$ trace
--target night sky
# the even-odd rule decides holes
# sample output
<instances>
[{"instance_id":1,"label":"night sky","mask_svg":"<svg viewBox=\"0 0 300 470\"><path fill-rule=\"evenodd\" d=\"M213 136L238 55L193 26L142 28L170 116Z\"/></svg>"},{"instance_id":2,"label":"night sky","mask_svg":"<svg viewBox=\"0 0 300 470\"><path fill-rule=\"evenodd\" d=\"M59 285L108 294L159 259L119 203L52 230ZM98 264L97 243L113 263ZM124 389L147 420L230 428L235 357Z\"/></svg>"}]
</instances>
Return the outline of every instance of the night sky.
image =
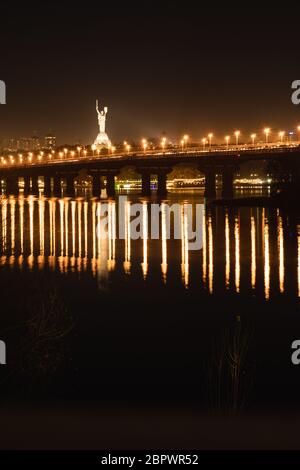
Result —
<instances>
[{"instance_id":1,"label":"night sky","mask_svg":"<svg viewBox=\"0 0 300 470\"><path fill-rule=\"evenodd\" d=\"M187 131L193 140L198 140L212 130L220 138L238 128L248 134L269 126L277 130L288 130L300 124L300 107L291 104L291 83L300 77L299 16L293 7L261 6L241 2L240 8L202 2L128 2L100 1L91 3L86 2L60 4L44 2L34 6L26 2L21 6L10 7L1 5L0 60L0 78L7 84L7 105L0 105L0 138L31 136L35 130L40 137L51 130L57 135L59 144L80 142L91 143L97 134L95 99L109 108L107 131L113 142L153 136L159 137L164 132L172 139L181 137Z\"/></svg>"}]
</instances>

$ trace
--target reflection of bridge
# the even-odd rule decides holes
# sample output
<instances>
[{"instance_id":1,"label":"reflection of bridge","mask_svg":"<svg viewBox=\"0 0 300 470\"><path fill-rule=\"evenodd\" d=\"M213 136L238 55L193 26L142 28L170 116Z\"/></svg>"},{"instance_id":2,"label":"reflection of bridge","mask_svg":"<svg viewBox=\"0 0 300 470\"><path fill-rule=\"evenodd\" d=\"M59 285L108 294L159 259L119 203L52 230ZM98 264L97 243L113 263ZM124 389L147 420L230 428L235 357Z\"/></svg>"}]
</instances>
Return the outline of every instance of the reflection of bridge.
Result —
<instances>
[{"instance_id":1,"label":"reflection of bridge","mask_svg":"<svg viewBox=\"0 0 300 470\"><path fill-rule=\"evenodd\" d=\"M278 145L270 144L265 146L257 146L242 145L232 148L221 147L208 150L193 148L184 150L174 149L162 151L156 151L137 152L96 156L54 158L50 159L41 155L32 161L25 158L20 162L15 162L14 159L2 162L0 169L0 178L6 180L6 188L7 194L17 194L19 186L19 177L24 179L24 194L38 193L38 177L44 177L44 191L46 195L54 194L58 197L61 193L61 180L64 179L66 186L66 193L71 197L74 193L74 179L82 169L93 178L93 194L98 197L106 179L107 196L113 196L115 192L115 178L123 167L131 166L141 175L142 185L142 194L147 197L150 193L150 181L151 175L157 175L158 187L158 194L163 197L166 193L166 182L168 173L178 164L192 164L205 174L205 196L214 197L216 192L215 181L216 172L222 175L222 197L231 197L233 190L233 176L240 164L252 160L274 160L282 162L291 174L296 176L298 171L300 152L300 146L295 144L285 145Z\"/></svg>"},{"instance_id":2,"label":"reflection of bridge","mask_svg":"<svg viewBox=\"0 0 300 470\"><path fill-rule=\"evenodd\" d=\"M120 205L113 199L104 204L108 209L101 211L102 201L75 200L48 198L17 198L11 197L0 200L0 232L2 236L0 247L0 266L8 265L12 269L48 270L62 272L88 272L98 279L101 288L106 284L109 273L117 270L128 275L148 277L149 273L161 271L161 279L164 284L168 281L174 282L179 275L185 288L195 285L213 294L224 294L224 290L239 293L251 292L251 296L264 294L266 301L279 293L300 297L300 226L296 220L292 220L274 209L250 208L224 210L219 207L208 207L201 215L202 236L203 246L201 250L188 251L189 229L192 219L185 217L182 203L179 217L180 239L168 237L168 214L170 207L165 201L161 203L159 239L151 239L151 201L142 203L142 215L144 222L140 240L131 239L131 202L127 199L124 217L120 217ZM107 221L102 225L106 236L99 229L101 219ZM123 228L124 238L120 239L120 224ZM297 238L291 243L291 232ZM197 208L193 204L193 215Z\"/></svg>"}]
</instances>

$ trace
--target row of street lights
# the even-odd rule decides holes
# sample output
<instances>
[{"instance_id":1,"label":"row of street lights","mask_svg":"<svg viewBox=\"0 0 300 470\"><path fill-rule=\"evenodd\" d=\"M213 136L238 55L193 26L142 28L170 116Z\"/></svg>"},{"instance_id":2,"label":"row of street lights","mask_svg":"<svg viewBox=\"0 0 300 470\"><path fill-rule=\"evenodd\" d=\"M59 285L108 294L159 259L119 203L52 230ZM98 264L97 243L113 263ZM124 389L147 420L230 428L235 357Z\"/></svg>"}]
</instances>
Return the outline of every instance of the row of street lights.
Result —
<instances>
[{"instance_id":1,"label":"row of street lights","mask_svg":"<svg viewBox=\"0 0 300 470\"><path fill-rule=\"evenodd\" d=\"M202 138L201 143L202 141L203 150L205 151L207 144L211 149L212 145L214 134L210 132L206 137ZM189 137L186 133L180 141L180 144L182 151L187 148L187 144ZM263 131L265 137L265 141L267 145L269 142L269 137L271 133L271 129L267 126ZM239 130L234 131L235 143L238 147L241 133L242 132ZM144 153L145 153L148 147L148 142L144 137L141 142ZM166 146L166 137L163 137L160 142L160 145L163 151L165 150ZM281 143L283 143L284 136L285 136L287 132L281 131L278 134ZM257 138L257 134L252 132L251 136L251 140L253 147ZM225 135L225 141L226 147L229 148L230 139L230 135ZM124 145L127 153L129 153L131 146L125 140ZM297 128L297 131L300 133L300 124ZM299 138L300 139L300 134Z\"/></svg>"},{"instance_id":2,"label":"row of street lights","mask_svg":"<svg viewBox=\"0 0 300 470\"><path fill-rule=\"evenodd\" d=\"M211 149L212 143L213 133L209 133L207 137L202 138L203 150L205 150L207 143ZM271 128L267 127L263 130L263 132L265 136L265 141L267 145L269 142L269 136L271 132ZM239 138L241 134L240 130L236 130L234 133L235 138L235 142L238 147L239 144ZM281 143L283 143L283 140L286 133L284 131L280 131L278 134ZM255 145L255 141L257 137L257 133L252 133L251 135L251 139L252 145ZM226 135L225 138L226 147L229 148L230 136L231 135ZM297 130L300 134L300 124L297 128ZM289 135L291 135L290 132ZM299 136L300 139L300 135Z\"/></svg>"}]
</instances>

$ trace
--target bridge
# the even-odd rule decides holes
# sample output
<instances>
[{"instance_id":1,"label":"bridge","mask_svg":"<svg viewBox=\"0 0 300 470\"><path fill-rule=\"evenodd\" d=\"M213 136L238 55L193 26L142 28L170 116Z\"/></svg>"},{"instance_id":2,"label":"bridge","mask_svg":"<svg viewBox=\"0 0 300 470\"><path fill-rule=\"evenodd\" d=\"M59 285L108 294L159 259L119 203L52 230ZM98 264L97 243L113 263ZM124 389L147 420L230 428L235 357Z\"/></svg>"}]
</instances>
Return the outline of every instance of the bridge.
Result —
<instances>
[{"instance_id":1,"label":"bridge","mask_svg":"<svg viewBox=\"0 0 300 470\"><path fill-rule=\"evenodd\" d=\"M124 167L134 167L137 173L141 175L143 196L149 196L151 191L150 184L151 175L157 175L157 190L159 196L164 197L167 192L167 175L179 164L194 164L205 176L205 197L216 197L216 174L222 174L222 197L233 197L233 176L241 164L253 160L261 160L278 161L285 166L294 178L299 178L300 168L300 142L287 144L249 145L241 145L230 148L223 146L206 149L195 147L158 150L138 151L101 155L88 155L81 156L71 152L63 157L50 154L25 157L1 157L0 168L0 178L6 182L6 195L18 194L19 188L19 181L22 177L24 184L24 195L39 194L38 179L43 176L44 182L44 195L50 195L61 196L61 183L63 179L66 186L66 194L71 197L75 194L74 181L80 171L84 170L92 177L93 185L93 196L99 196L106 180L107 195L112 198L115 194L115 178Z\"/></svg>"}]
</instances>

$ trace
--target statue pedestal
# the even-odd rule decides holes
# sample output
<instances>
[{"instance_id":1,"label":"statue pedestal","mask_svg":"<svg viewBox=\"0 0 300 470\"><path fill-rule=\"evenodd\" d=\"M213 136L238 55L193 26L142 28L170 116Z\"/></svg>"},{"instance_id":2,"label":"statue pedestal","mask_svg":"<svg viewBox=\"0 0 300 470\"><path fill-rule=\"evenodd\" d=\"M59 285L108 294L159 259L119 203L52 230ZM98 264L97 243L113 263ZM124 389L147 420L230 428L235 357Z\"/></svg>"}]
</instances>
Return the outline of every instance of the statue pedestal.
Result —
<instances>
[{"instance_id":1,"label":"statue pedestal","mask_svg":"<svg viewBox=\"0 0 300 470\"><path fill-rule=\"evenodd\" d=\"M107 148L111 147L111 142L106 133L104 132L100 132L94 142L94 144L97 150L99 149L99 150L103 148Z\"/></svg>"}]
</instances>

